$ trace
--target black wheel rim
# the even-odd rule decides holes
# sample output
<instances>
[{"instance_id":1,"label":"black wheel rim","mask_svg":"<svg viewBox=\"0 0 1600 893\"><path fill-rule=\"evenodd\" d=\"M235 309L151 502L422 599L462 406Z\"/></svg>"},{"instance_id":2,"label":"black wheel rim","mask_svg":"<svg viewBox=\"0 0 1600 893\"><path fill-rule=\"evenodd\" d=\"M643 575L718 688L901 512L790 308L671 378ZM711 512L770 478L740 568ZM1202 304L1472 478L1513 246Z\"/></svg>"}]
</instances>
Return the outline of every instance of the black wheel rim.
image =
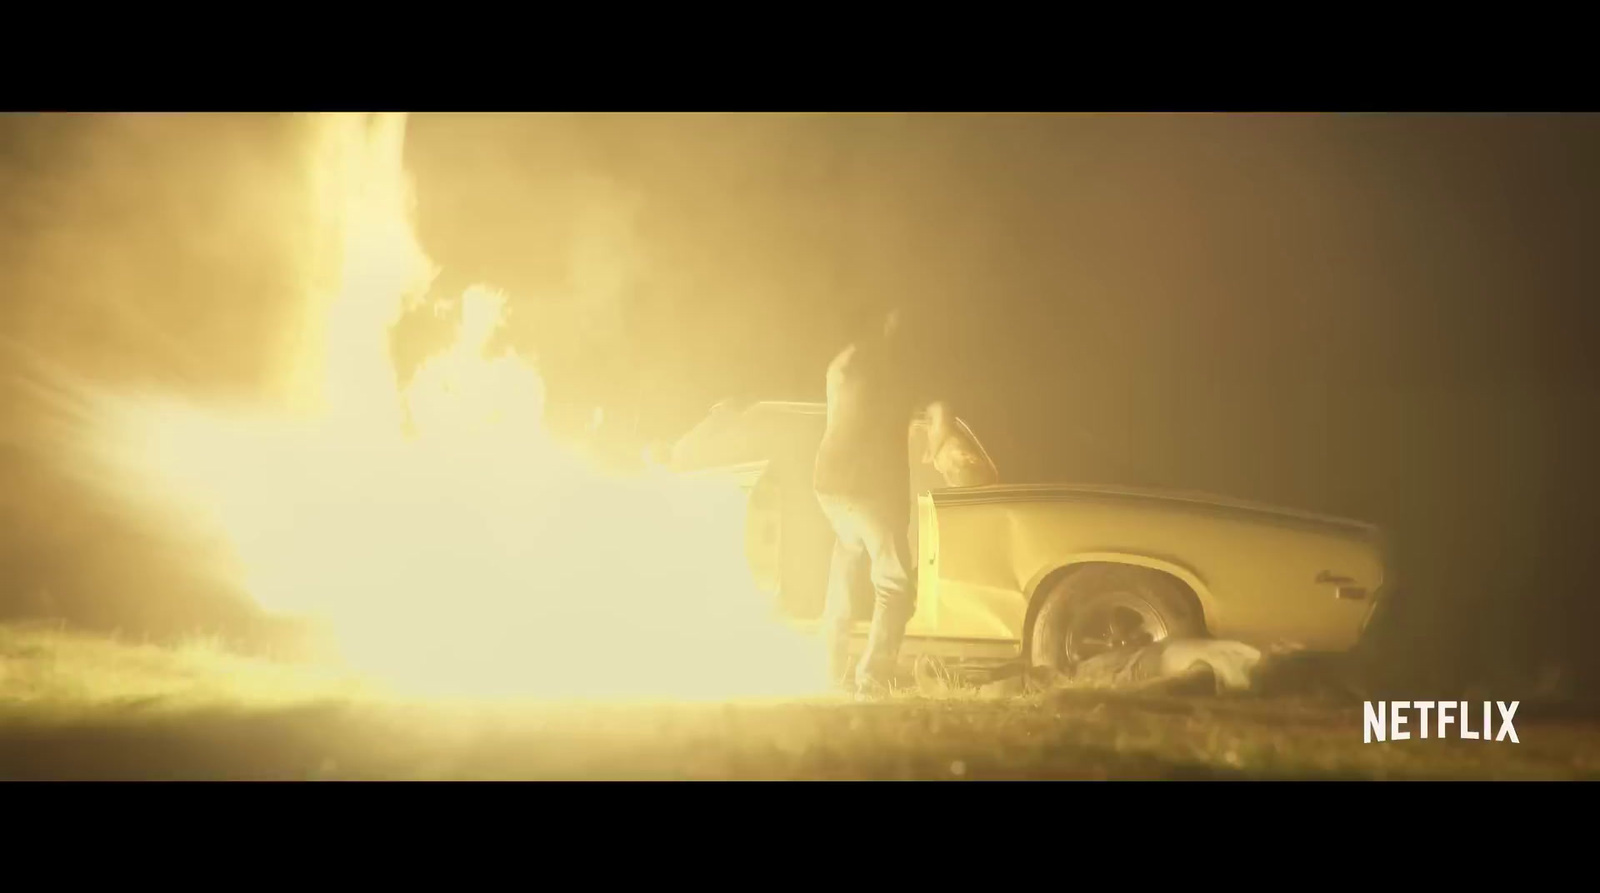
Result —
<instances>
[{"instance_id":1,"label":"black wheel rim","mask_svg":"<svg viewBox=\"0 0 1600 893\"><path fill-rule=\"evenodd\" d=\"M1151 644L1167 637L1170 630L1158 611L1147 600L1133 593L1119 593L1098 599L1075 614L1066 634L1064 648L1069 661L1076 662L1112 651Z\"/></svg>"}]
</instances>

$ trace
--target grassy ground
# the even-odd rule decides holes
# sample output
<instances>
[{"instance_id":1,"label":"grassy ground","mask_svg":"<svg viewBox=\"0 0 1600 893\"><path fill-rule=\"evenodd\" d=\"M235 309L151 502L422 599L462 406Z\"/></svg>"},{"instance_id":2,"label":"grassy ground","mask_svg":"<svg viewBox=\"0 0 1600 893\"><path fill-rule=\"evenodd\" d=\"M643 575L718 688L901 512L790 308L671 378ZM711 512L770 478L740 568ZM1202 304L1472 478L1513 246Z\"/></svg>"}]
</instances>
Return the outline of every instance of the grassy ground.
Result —
<instances>
[{"instance_id":1,"label":"grassy ground","mask_svg":"<svg viewBox=\"0 0 1600 893\"><path fill-rule=\"evenodd\" d=\"M1600 722L1518 713L1520 744L1427 740L1362 745L1360 709L1305 700L1184 698L1067 692L1028 697L906 697L875 704L824 701L759 704L601 706L432 704L391 700L335 675L233 656L203 640L175 650L38 626L0 628L0 779L974 779L1391 778L1538 779L1600 778Z\"/></svg>"}]
</instances>

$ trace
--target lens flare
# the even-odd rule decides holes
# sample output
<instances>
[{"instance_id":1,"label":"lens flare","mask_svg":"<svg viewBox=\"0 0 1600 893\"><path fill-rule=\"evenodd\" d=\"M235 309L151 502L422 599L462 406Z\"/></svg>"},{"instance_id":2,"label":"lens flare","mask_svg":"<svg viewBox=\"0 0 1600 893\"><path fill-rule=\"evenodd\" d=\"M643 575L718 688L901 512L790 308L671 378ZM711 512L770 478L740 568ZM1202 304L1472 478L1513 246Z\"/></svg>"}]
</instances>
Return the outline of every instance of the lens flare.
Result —
<instances>
[{"instance_id":1,"label":"lens flare","mask_svg":"<svg viewBox=\"0 0 1600 893\"><path fill-rule=\"evenodd\" d=\"M821 691L823 678L814 643L779 620L769 599L756 586L743 551L746 496L735 484L678 478L656 468L630 477L602 472L550 438L542 422L544 388L535 366L514 354L488 355L485 348L501 324L505 296L480 286L462 294L462 323L454 344L426 362L402 390L389 353L389 330L437 272L414 235L403 159L404 115L322 117L316 167L319 218L338 235L337 285L308 300L322 323L293 365L319 387L306 412L280 416L199 405L168 395L116 393L96 398L100 449L130 492L222 535L233 558L228 570L266 610L318 619L334 632L344 658L373 676L421 694L568 698L709 699L804 695Z\"/></svg>"}]
</instances>

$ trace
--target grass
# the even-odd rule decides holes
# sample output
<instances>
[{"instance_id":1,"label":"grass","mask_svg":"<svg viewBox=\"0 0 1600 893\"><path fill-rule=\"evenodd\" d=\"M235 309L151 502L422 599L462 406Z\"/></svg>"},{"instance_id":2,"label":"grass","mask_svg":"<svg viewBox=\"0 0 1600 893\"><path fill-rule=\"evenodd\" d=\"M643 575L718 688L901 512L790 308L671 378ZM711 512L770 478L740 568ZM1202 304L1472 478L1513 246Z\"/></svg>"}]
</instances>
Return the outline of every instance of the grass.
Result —
<instances>
[{"instance_id":1,"label":"grass","mask_svg":"<svg viewBox=\"0 0 1600 893\"><path fill-rule=\"evenodd\" d=\"M1363 745L1360 707L1288 698L1238 700L1068 691L1026 697L952 690L937 697L907 696L871 704L827 701L698 705L470 705L395 701L331 673L232 655L208 639L168 648L37 625L0 627L0 779L1095 779L1376 778L1549 779L1600 778L1600 723L1518 714L1521 744L1430 739Z\"/></svg>"},{"instance_id":2,"label":"grass","mask_svg":"<svg viewBox=\"0 0 1600 893\"><path fill-rule=\"evenodd\" d=\"M250 658L231 652L214 636L196 635L172 647L118 637L74 630L58 622L0 625L0 721L94 715L106 710L135 707L170 713L247 704L259 709L300 704L315 699L364 696L366 689L357 681L313 668Z\"/></svg>"}]
</instances>

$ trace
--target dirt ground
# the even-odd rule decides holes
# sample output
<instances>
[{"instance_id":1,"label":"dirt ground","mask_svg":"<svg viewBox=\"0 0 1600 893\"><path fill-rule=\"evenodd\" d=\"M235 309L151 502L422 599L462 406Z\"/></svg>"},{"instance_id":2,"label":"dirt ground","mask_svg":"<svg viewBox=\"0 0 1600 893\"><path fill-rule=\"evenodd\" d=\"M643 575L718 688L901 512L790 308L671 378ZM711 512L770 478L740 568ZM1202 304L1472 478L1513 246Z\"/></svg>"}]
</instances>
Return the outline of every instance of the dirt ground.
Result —
<instances>
[{"instance_id":1,"label":"dirt ground","mask_svg":"<svg viewBox=\"0 0 1600 893\"><path fill-rule=\"evenodd\" d=\"M329 780L1011 779L1600 779L1600 720L1518 712L1519 743L1428 739L1363 745L1360 706L1303 699L1230 699L1068 692L1009 698L907 696L870 704L824 700L771 703L652 705L454 704L393 701L349 683L229 656L203 643L177 650L47 630L0 627L0 779Z\"/></svg>"}]
</instances>

